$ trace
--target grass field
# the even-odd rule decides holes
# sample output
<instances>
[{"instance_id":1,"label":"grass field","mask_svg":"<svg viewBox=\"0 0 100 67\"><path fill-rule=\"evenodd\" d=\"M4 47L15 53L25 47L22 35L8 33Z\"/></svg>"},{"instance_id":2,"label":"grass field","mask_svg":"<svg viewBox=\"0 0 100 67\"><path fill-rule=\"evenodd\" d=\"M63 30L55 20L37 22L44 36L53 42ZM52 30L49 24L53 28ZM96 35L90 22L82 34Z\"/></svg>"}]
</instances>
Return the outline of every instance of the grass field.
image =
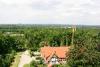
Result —
<instances>
[{"instance_id":1,"label":"grass field","mask_svg":"<svg viewBox=\"0 0 100 67\"><path fill-rule=\"evenodd\" d=\"M23 53L21 52L20 52L15 55L14 63L13 61L10 67L18 67L19 61L20 63L20 57L22 56L19 56Z\"/></svg>"}]
</instances>

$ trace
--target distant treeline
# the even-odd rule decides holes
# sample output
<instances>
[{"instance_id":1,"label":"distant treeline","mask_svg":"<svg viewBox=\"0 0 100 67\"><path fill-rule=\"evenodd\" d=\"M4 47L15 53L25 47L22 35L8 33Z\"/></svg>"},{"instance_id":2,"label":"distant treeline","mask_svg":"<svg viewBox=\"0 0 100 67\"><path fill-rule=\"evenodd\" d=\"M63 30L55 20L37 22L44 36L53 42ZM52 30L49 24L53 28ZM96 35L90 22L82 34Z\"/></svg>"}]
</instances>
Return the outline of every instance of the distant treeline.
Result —
<instances>
[{"instance_id":1,"label":"distant treeline","mask_svg":"<svg viewBox=\"0 0 100 67\"><path fill-rule=\"evenodd\" d=\"M10 29L8 28L13 29L21 29L28 28L41 27L47 27L52 28L50 27L59 28L65 28L75 26L78 28L100 28L100 25L74 25L60 24L0 24L0 29Z\"/></svg>"},{"instance_id":2,"label":"distant treeline","mask_svg":"<svg viewBox=\"0 0 100 67\"><path fill-rule=\"evenodd\" d=\"M40 28L66 28L74 26L77 28L87 29L91 28L92 29L100 29L100 26L98 25L93 25L95 26L89 25L70 25L64 24L66 25L62 24L0 24L0 32L23 32L25 28L26 29Z\"/></svg>"}]
</instances>

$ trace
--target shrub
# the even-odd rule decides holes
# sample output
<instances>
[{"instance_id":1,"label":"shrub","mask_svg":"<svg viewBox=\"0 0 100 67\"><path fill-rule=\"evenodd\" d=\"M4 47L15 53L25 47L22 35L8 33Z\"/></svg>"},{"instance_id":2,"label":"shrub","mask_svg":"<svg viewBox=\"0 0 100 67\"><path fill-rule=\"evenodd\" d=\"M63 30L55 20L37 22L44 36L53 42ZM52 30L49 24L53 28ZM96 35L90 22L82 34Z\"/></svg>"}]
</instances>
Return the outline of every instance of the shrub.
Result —
<instances>
[{"instance_id":1,"label":"shrub","mask_svg":"<svg viewBox=\"0 0 100 67\"><path fill-rule=\"evenodd\" d=\"M59 67L61 66L57 64L53 64L55 65L52 65L52 67Z\"/></svg>"},{"instance_id":2,"label":"shrub","mask_svg":"<svg viewBox=\"0 0 100 67\"><path fill-rule=\"evenodd\" d=\"M30 64L30 67L38 67L38 62L34 61L33 60Z\"/></svg>"},{"instance_id":3,"label":"shrub","mask_svg":"<svg viewBox=\"0 0 100 67\"><path fill-rule=\"evenodd\" d=\"M36 57L36 60L41 60L43 58L39 57Z\"/></svg>"}]
</instances>

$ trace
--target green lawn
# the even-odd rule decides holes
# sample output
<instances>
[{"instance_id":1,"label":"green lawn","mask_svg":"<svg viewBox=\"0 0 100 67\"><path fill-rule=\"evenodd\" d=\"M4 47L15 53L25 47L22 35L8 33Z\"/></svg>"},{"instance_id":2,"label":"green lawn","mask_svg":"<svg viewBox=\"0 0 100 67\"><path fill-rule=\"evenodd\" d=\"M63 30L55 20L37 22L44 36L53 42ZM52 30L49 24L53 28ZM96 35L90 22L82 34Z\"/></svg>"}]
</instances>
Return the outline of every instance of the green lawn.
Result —
<instances>
[{"instance_id":1,"label":"green lawn","mask_svg":"<svg viewBox=\"0 0 100 67\"><path fill-rule=\"evenodd\" d=\"M22 67L30 67L30 64L26 64Z\"/></svg>"},{"instance_id":2,"label":"green lawn","mask_svg":"<svg viewBox=\"0 0 100 67\"><path fill-rule=\"evenodd\" d=\"M23 53L21 52L20 52L15 55L14 63L13 61L10 67L18 67L18 65L20 61L20 55Z\"/></svg>"}]
</instances>

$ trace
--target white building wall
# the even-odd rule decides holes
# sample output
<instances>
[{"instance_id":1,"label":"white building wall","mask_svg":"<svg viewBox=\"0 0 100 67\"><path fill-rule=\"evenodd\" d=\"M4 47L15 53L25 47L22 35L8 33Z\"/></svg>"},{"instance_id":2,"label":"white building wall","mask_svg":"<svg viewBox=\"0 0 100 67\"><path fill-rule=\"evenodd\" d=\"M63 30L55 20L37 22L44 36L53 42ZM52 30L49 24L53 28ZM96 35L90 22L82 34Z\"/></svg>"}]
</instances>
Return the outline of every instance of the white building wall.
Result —
<instances>
[{"instance_id":1,"label":"white building wall","mask_svg":"<svg viewBox=\"0 0 100 67\"><path fill-rule=\"evenodd\" d=\"M49 63L52 64L59 64L58 59L54 57L53 59L52 57Z\"/></svg>"}]
</instances>

